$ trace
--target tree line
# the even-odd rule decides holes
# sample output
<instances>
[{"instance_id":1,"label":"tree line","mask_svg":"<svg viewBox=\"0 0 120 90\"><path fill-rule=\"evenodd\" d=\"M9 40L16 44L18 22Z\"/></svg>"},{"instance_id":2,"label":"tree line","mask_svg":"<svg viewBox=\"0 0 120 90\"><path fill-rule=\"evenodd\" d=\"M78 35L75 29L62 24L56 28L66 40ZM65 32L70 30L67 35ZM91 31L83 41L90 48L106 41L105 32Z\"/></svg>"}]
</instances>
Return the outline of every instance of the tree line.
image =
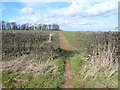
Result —
<instances>
[{"instance_id":1,"label":"tree line","mask_svg":"<svg viewBox=\"0 0 120 90\"><path fill-rule=\"evenodd\" d=\"M60 30L60 28L58 24L34 24L34 25L27 23L23 24L19 25L21 24L17 24L14 22L10 22L0 21L0 27L1 25L0 30L56 30L56 31Z\"/></svg>"}]
</instances>

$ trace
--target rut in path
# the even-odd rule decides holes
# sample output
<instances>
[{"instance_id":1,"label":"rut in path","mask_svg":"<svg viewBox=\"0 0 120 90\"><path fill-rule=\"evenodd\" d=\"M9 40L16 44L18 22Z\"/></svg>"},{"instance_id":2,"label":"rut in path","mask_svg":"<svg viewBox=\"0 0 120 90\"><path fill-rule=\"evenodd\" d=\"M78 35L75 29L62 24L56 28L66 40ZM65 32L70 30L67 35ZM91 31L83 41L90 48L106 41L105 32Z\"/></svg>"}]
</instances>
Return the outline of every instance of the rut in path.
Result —
<instances>
[{"instance_id":1,"label":"rut in path","mask_svg":"<svg viewBox=\"0 0 120 90\"><path fill-rule=\"evenodd\" d=\"M72 88L72 82L71 84L72 80L72 70L70 61L70 57L68 54L66 57L65 68L64 81L64 83L61 88ZM61 33L59 38L60 40L60 48L61 48L67 51L70 51L75 50L73 48L66 38L65 38Z\"/></svg>"}]
</instances>

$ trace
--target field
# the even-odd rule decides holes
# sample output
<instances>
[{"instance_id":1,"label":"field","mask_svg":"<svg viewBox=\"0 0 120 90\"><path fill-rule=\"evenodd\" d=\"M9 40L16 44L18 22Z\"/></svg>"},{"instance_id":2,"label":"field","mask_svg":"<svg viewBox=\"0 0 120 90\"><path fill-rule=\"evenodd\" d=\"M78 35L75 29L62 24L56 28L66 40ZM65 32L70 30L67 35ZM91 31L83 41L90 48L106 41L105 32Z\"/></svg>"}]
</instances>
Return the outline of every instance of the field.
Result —
<instances>
[{"instance_id":1,"label":"field","mask_svg":"<svg viewBox=\"0 0 120 90\"><path fill-rule=\"evenodd\" d=\"M62 79L61 79L63 75L64 71L64 57L60 56L60 54L58 58L58 53L59 41L56 35L51 32L32 32L12 31L3 31L2 33L3 39L2 37L3 51L3 69L3 83L5 87L15 87L24 88L22 87L28 88L26 87L33 88L40 88L44 87L49 88L47 87L55 88L59 87L61 85ZM60 71L59 73L55 73L58 71ZM53 35L53 36L50 37L50 35ZM5 72L4 70L5 68Z\"/></svg>"},{"instance_id":2,"label":"field","mask_svg":"<svg viewBox=\"0 0 120 90\"><path fill-rule=\"evenodd\" d=\"M77 32L67 31L15 31L5 30L7 31L2 31L2 55L3 73L2 71L3 79L3 87L6 88L8 87L11 88L15 87L20 88L117 88L118 86L118 60L120 52L118 50L119 45L118 32L85 32L81 31Z\"/></svg>"},{"instance_id":3,"label":"field","mask_svg":"<svg viewBox=\"0 0 120 90\"><path fill-rule=\"evenodd\" d=\"M63 33L72 45L74 46L75 50L77 50L76 54L73 54L70 60L71 61L71 65L73 70L73 79L74 77L73 84L72 82L74 88L111 88L117 88L118 82L118 60L120 52L118 50L118 44L119 46L118 37L118 32L63 32Z\"/></svg>"}]
</instances>

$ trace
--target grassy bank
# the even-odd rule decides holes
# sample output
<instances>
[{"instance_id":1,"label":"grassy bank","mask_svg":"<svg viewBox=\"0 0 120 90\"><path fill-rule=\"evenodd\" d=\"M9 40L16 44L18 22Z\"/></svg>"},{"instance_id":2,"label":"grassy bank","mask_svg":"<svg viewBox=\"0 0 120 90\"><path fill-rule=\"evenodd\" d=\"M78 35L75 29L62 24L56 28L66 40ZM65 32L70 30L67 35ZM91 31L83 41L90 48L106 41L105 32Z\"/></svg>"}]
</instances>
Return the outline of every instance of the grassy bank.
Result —
<instances>
[{"instance_id":1,"label":"grassy bank","mask_svg":"<svg viewBox=\"0 0 120 90\"><path fill-rule=\"evenodd\" d=\"M90 61L86 61L82 59L81 60L81 56L76 54L77 55L73 55L70 60L71 62L72 69L74 73L73 74L73 79L72 84L73 88L117 88L118 86L118 81L117 77L118 79L118 74L117 72L110 78L109 79L107 74L105 74L104 70L106 69L102 68L94 75L90 75L83 72L84 67L91 64ZM89 73L91 73L90 71ZM88 70L89 72L89 69Z\"/></svg>"},{"instance_id":2,"label":"grassy bank","mask_svg":"<svg viewBox=\"0 0 120 90\"><path fill-rule=\"evenodd\" d=\"M77 44L81 45L79 47L80 53L71 57L71 62L72 68L74 72L73 77L73 83L72 83L74 88L117 88L118 86L118 60L119 56L118 53L119 53L117 49L118 41L118 33L116 32L80 32L78 33L79 43Z\"/></svg>"},{"instance_id":3,"label":"grassy bank","mask_svg":"<svg viewBox=\"0 0 120 90\"><path fill-rule=\"evenodd\" d=\"M3 86L7 88L11 88L9 87L16 88L58 88L62 85L63 81L64 67L64 60L65 60L64 56L59 55L59 50L58 52L59 46L59 36L57 32L37 31L26 31L22 30L18 31L14 30L7 30L2 32L2 36L3 36L2 40L3 44L3 53L2 58L3 56L4 67L9 67L3 71ZM51 42L48 42L47 44L48 38L49 40L50 33L54 34L51 38ZM42 46L40 45L45 44ZM11 68L12 66L12 70Z\"/></svg>"},{"instance_id":4,"label":"grassy bank","mask_svg":"<svg viewBox=\"0 0 120 90\"><path fill-rule=\"evenodd\" d=\"M3 50L3 61L5 62L12 61L9 63L14 63L16 59L19 61L12 66L13 71L3 71L3 84L5 87L32 88L60 88L64 81L63 82L63 77L65 70L65 60L67 56L70 56L70 60L73 73L73 79L72 84L73 88L117 88L118 86L118 70L117 72L118 66L117 68L118 63L117 61L119 53L117 50L117 44L118 46L117 38L118 34L114 32L78 32L56 31L54 36L52 37L51 42L52 43L47 43L42 46L43 47L39 47L42 43L46 42L49 38L50 32L38 32L40 31L34 32L30 32L24 31L28 33L25 33L20 31L16 32L17 31L11 32L5 32L4 30L3 35L3 45L4 43ZM72 45L76 50L74 51L67 51L60 48L59 47L59 37L58 33L62 33ZM18 66L18 71L14 72L15 65L21 65L20 69ZM24 71L26 73L20 73ZM24 57L22 58L18 59L20 58L18 57ZM8 64L5 63L4 65ZM25 57L22 56L27 56ZM14 58L11 57L16 57ZM27 72L30 71L29 73ZM36 76L33 75L38 75Z\"/></svg>"},{"instance_id":5,"label":"grassy bank","mask_svg":"<svg viewBox=\"0 0 120 90\"><path fill-rule=\"evenodd\" d=\"M16 72L4 71L3 72L3 84L5 87L12 88L14 87L19 88L58 88L62 85L63 81L64 67L64 58L58 58L54 60L54 65L59 68L58 69L59 72L58 72L54 70L53 72L51 68L48 68L48 73L44 74L41 74L36 77L33 76L29 74L21 74Z\"/></svg>"}]
</instances>

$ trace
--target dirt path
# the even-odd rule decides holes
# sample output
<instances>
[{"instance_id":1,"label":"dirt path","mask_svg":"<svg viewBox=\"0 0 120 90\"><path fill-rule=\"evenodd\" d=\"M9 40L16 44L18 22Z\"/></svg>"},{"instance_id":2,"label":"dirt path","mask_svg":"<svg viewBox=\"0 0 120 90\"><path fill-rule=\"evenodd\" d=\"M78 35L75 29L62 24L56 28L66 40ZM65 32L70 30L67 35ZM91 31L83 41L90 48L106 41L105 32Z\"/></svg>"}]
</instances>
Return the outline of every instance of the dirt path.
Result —
<instances>
[{"instance_id":1,"label":"dirt path","mask_svg":"<svg viewBox=\"0 0 120 90\"><path fill-rule=\"evenodd\" d=\"M70 61L70 57L69 54L66 58L65 69L64 79L64 83L61 88L72 88L72 70ZM65 50L70 51L75 50L73 48L66 38L61 34L60 35L60 39L59 37L60 41L60 47Z\"/></svg>"},{"instance_id":2,"label":"dirt path","mask_svg":"<svg viewBox=\"0 0 120 90\"><path fill-rule=\"evenodd\" d=\"M75 49L71 46L71 45L66 38L67 37L64 37L61 33L60 35L60 39L59 37L60 41L60 48L65 49L63 50L71 51Z\"/></svg>"}]
</instances>

